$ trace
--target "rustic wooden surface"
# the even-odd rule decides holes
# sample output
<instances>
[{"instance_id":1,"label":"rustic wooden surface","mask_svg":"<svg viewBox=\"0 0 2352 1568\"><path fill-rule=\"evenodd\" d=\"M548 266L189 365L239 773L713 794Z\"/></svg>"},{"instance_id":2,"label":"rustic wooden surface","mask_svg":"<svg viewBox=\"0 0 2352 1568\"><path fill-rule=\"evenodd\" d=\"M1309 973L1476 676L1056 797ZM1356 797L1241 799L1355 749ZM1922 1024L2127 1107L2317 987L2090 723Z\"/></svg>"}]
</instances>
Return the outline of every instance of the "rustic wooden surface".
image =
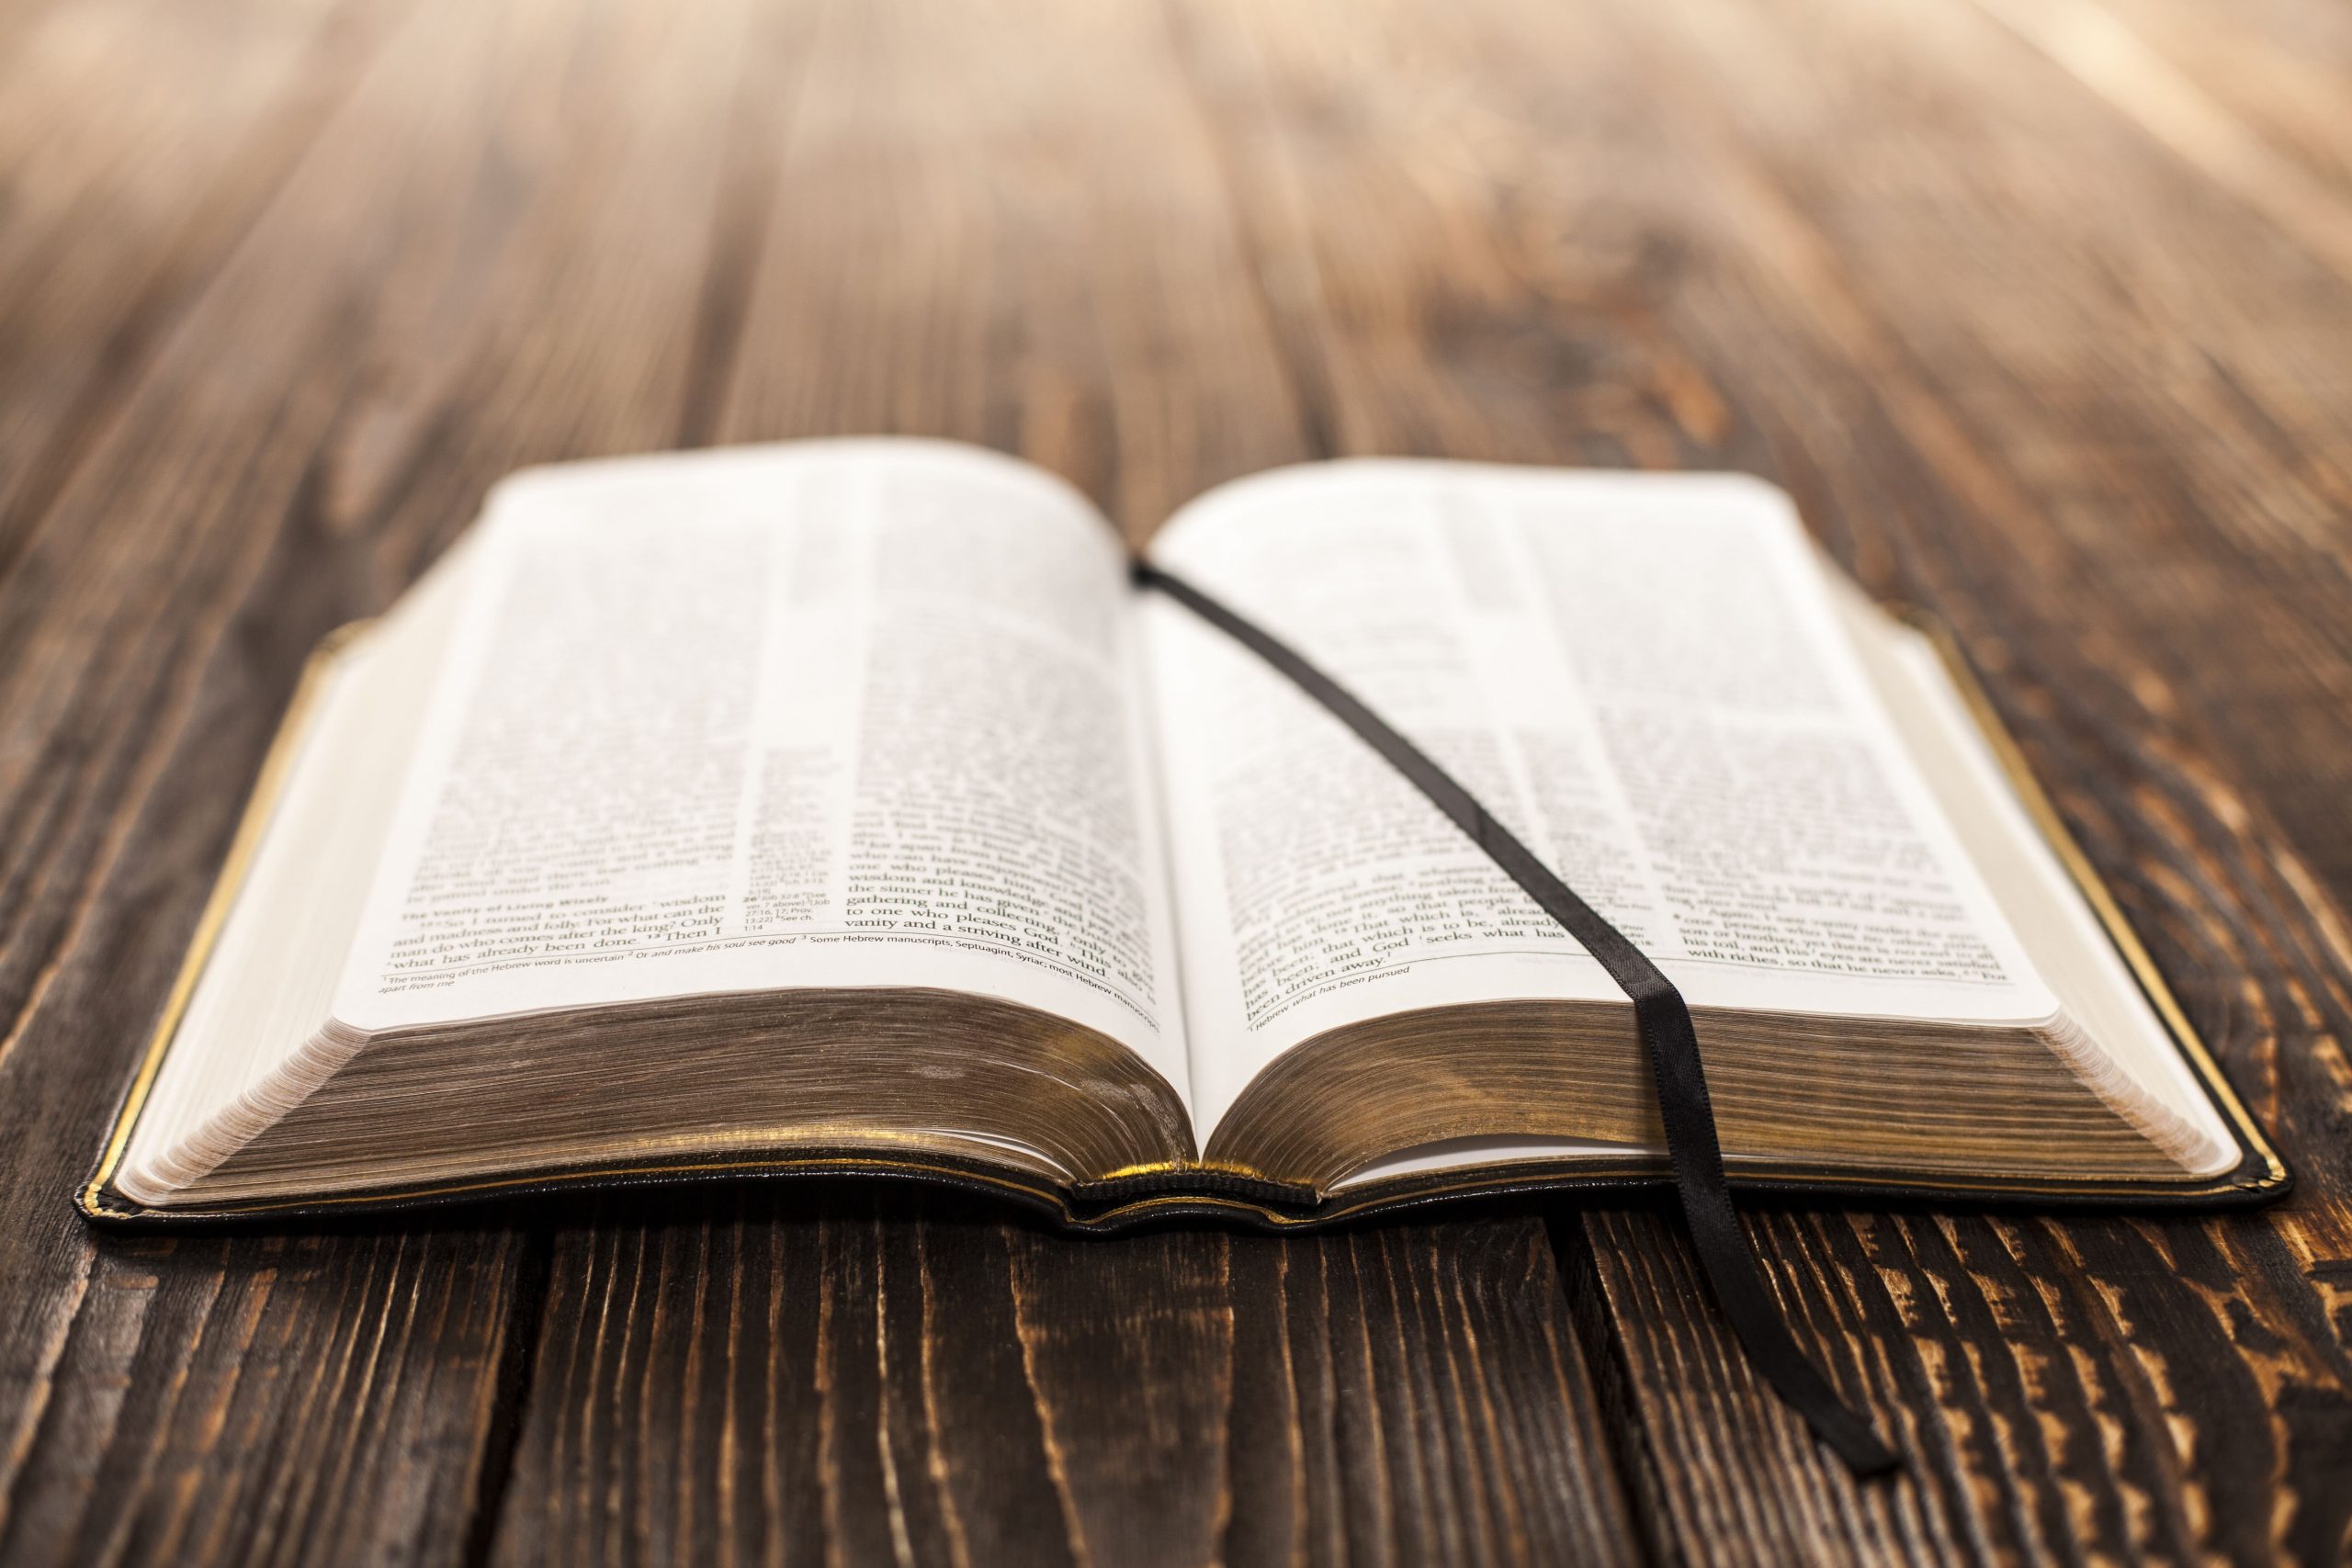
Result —
<instances>
[{"instance_id":1,"label":"rustic wooden surface","mask_svg":"<svg viewBox=\"0 0 2352 1568\"><path fill-rule=\"evenodd\" d=\"M0 1559L28 1562L1153 1562L2339 1561L2352 1540L2352 14L2340 0L1517 0L591 4L591 0L0 0ZM1709 1309L1672 1224L1646 1208L1492 1212L1295 1241L1186 1231L1075 1244L969 1206L857 1190L717 1189L382 1224L177 1241L95 1235L67 1205L164 991L304 649L335 623L380 608L462 527L487 483L524 462L712 442L879 430L946 435L1012 448L1074 478L1135 534L1207 483L1282 461L1358 451L1758 471L1792 489L1825 543L1874 588L1935 606L1957 627L2064 810L2302 1179L2290 1203L2251 1219L2073 1220L1925 1213L1759 1214L1754 1227L1799 1332L1905 1451L1906 1479L1857 1487L1762 1393Z\"/></svg>"}]
</instances>

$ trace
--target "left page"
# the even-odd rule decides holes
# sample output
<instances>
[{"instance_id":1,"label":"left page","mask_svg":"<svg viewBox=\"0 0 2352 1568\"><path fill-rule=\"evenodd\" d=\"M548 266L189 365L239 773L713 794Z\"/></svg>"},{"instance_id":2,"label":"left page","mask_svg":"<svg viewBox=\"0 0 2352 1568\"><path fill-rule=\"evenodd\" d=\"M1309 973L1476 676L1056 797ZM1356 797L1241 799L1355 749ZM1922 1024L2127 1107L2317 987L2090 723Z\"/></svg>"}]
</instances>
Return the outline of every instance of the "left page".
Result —
<instances>
[{"instance_id":1,"label":"left page","mask_svg":"<svg viewBox=\"0 0 2352 1568\"><path fill-rule=\"evenodd\" d=\"M335 1018L364 1031L713 992L921 986L998 998L1070 1020L1126 1045L1184 1095L1183 1027L1119 539L1083 498L1037 469L975 448L866 440L576 465L518 475L492 495L469 596L334 1000Z\"/></svg>"}]
</instances>

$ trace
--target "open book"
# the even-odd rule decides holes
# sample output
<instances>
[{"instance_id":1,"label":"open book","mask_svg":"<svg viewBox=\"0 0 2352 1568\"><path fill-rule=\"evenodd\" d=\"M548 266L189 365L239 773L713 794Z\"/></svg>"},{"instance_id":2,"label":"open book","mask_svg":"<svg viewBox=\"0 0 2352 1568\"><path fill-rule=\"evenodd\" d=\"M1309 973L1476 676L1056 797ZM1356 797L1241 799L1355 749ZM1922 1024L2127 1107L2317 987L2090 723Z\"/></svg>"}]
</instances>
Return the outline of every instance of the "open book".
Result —
<instances>
[{"instance_id":1,"label":"open book","mask_svg":"<svg viewBox=\"0 0 2352 1568\"><path fill-rule=\"evenodd\" d=\"M856 440L621 460L529 470L497 488L481 524L389 615L334 643L297 702L183 980L83 1205L96 1215L217 1215L443 1197L589 1179L777 1169L930 1176L1029 1197L1083 1224L1195 1210L1293 1224L1447 1192L1656 1179L1663 1170L1657 1096L1625 998L1586 953L1375 753L1272 669L1181 605L1132 588L1115 531L1060 480L1000 455L932 442ZM1156 536L1152 557L1272 630L1414 738L1674 978L1693 1009L1733 1177L1754 1188L2136 1201L2261 1196L2285 1177L2099 893L1928 639L1871 604L1817 556L1781 492L1745 477L1591 474L1383 459L1310 465L1234 482L1184 507Z\"/></svg>"}]
</instances>

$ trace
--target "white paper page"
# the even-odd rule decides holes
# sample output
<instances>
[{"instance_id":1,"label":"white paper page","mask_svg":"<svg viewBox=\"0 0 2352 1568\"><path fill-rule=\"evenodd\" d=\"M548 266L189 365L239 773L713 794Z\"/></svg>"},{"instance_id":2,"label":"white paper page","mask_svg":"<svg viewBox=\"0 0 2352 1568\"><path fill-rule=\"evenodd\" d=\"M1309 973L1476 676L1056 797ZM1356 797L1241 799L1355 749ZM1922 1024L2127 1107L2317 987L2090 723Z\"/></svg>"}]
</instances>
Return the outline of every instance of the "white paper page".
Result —
<instances>
[{"instance_id":1,"label":"white paper page","mask_svg":"<svg viewBox=\"0 0 2352 1568\"><path fill-rule=\"evenodd\" d=\"M265 1087L313 1042L354 936L373 851L397 806L398 775L433 682L435 659L464 595L469 545L445 556L401 601L334 658L321 673L269 818L144 1106L117 1180L140 1201L168 1201L172 1190L165 1162L207 1126L265 1097Z\"/></svg>"},{"instance_id":2,"label":"white paper page","mask_svg":"<svg viewBox=\"0 0 2352 1568\"><path fill-rule=\"evenodd\" d=\"M1866 633L1884 639L1879 671L1898 723L1911 741L1912 754L1932 772L1959 833L1973 846L1975 860L2009 896L2014 922L2049 963L2050 978L2071 1019L2145 1092L2202 1135L2205 1145L2196 1173L2209 1176L2229 1168L2240 1155L2218 1108L2164 1025L2083 894L2020 801L1928 637L1891 621Z\"/></svg>"},{"instance_id":3,"label":"white paper page","mask_svg":"<svg viewBox=\"0 0 2352 1568\"><path fill-rule=\"evenodd\" d=\"M1570 475L1469 465L1365 461L1315 466L1238 482L1187 507L1154 544L1154 558L1283 637L1430 751L1677 982L1692 1004L1848 1015L2042 1021L2056 1007L1899 744L1838 626L1794 513L1770 486L1731 476ZM1293 1043L1365 1017L1488 999L1619 999L1601 969L1385 761L1277 673L1178 605L1155 601L1144 608L1182 933L1197 1116L1205 1134L1251 1077Z\"/></svg>"},{"instance_id":4,"label":"white paper page","mask_svg":"<svg viewBox=\"0 0 2352 1568\"><path fill-rule=\"evenodd\" d=\"M819 443L559 468L516 477L496 493L484 522L481 569L335 1001L337 1017L366 1029L693 994L798 987L933 987L1000 998L1061 1015L1125 1043L1184 1092L1182 1013L1118 538L1081 498L1042 472L978 450L915 441Z\"/></svg>"}]
</instances>

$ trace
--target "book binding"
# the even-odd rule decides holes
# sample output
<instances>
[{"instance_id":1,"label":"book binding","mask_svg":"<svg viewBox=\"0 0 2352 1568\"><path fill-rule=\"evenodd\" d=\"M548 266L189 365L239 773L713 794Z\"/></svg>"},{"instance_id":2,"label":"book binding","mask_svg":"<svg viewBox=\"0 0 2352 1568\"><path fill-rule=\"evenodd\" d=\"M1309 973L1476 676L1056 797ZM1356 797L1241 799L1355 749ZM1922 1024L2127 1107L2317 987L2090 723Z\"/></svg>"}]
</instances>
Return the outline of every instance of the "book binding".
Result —
<instances>
[{"instance_id":1,"label":"book binding","mask_svg":"<svg viewBox=\"0 0 2352 1568\"><path fill-rule=\"evenodd\" d=\"M1195 1164L1143 1170L1062 1188L966 1156L952 1145L904 1134L883 1145L792 1142L688 1156L653 1153L576 1167L515 1171L468 1180L276 1201L163 1209L137 1203L112 1186L131 1133L259 845L334 661L365 622L330 633L308 660L145 1051L119 1107L96 1168L76 1191L76 1205L90 1221L117 1225L186 1227L314 1219L606 1188L773 1177L909 1181L1008 1201L1080 1234L1102 1234L1168 1221L1209 1220L1264 1230L1291 1231L1476 1199L1627 1195L1670 1190L1674 1178L1663 1152L1581 1156L1559 1165L1504 1164L1430 1173L1323 1194ZM1729 1185L1746 1201L1838 1206L1893 1203L2034 1211L2216 1209L2258 1205L2283 1196L2292 1182L2288 1168L2227 1080L2112 894L2059 816L1949 631L1925 613L1903 611L1904 618L1930 637L2023 807L2072 877L2227 1126L2242 1158L2216 1177L2171 1180L1966 1179L1828 1168L1734 1157L1726 1161Z\"/></svg>"}]
</instances>

